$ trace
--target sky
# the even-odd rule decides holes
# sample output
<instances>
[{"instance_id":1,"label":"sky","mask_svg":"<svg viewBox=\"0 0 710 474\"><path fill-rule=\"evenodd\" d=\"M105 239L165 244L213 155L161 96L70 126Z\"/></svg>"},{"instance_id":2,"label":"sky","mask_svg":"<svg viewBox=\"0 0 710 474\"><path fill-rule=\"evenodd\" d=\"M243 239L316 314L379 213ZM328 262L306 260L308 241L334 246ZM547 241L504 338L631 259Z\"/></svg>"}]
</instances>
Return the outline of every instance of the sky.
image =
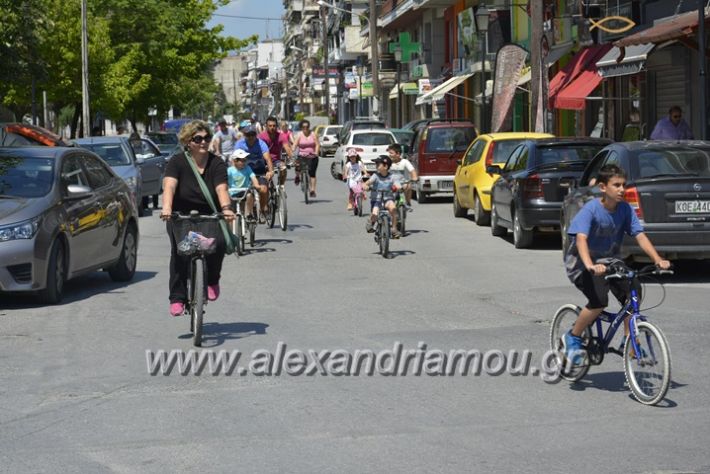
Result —
<instances>
[{"instance_id":1,"label":"sky","mask_svg":"<svg viewBox=\"0 0 710 474\"><path fill-rule=\"evenodd\" d=\"M208 26L224 25L223 35L244 38L254 34L258 34L260 40L268 38L281 38L283 28L281 18L284 13L283 0L232 0L230 4L217 10ZM216 15L230 15L251 17L250 19L225 17ZM272 18L272 20L262 20L257 18Z\"/></svg>"}]
</instances>

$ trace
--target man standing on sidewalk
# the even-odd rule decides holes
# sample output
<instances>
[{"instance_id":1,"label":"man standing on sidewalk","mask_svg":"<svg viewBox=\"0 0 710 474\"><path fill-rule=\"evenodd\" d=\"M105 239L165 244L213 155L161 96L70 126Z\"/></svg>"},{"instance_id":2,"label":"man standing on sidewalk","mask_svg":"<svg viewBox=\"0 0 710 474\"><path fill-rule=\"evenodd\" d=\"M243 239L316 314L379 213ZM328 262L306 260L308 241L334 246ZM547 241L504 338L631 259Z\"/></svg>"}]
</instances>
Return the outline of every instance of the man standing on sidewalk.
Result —
<instances>
[{"instance_id":1,"label":"man standing on sidewalk","mask_svg":"<svg viewBox=\"0 0 710 474\"><path fill-rule=\"evenodd\" d=\"M682 109L678 106L671 106L668 117L665 117L658 121L651 135L651 140L679 140L694 139L692 131L687 123L682 117Z\"/></svg>"}]
</instances>

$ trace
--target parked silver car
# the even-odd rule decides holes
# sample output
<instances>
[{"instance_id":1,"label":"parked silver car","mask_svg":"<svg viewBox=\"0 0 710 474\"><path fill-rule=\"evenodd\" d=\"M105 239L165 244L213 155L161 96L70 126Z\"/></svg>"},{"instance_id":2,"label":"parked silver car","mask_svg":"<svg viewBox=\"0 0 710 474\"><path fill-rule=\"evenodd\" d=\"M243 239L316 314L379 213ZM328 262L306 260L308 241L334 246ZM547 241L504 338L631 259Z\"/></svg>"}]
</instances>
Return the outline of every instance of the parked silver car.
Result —
<instances>
[{"instance_id":1,"label":"parked silver car","mask_svg":"<svg viewBox=\"0 0 710 474\"><path fill-rule=\"evenodd\" d=\"M138 241L138 225L135 204L127 184L97 155L79 147L25 147L21 148L0 148L0 292L38 292L42 301L54 304L62 299L65 281L76 276L104 268L114 281L128 281L133 278L136 266Z\"/></svg>"}]
</instances>

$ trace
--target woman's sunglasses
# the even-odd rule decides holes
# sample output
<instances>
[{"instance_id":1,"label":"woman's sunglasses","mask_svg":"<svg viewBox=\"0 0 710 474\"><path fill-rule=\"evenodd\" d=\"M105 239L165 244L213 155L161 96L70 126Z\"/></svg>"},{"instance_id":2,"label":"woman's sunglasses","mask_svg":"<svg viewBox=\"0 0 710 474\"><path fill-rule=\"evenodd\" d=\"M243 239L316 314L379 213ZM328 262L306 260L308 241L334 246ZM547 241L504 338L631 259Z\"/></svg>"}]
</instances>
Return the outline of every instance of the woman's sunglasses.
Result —
<instances>
[{"instance_id":1,"label":"woman's sunglasses","mask_svg":"<svg viewBox=\"0 0 710 474\"><path fill-rule=\"evenodd\" d=\"M213 136L209 135L202 136L198 135L195 135L197 136L192 137L191 141L196 144L200 144L204 142L210 142Z\"/></svg>"}]
</instances>

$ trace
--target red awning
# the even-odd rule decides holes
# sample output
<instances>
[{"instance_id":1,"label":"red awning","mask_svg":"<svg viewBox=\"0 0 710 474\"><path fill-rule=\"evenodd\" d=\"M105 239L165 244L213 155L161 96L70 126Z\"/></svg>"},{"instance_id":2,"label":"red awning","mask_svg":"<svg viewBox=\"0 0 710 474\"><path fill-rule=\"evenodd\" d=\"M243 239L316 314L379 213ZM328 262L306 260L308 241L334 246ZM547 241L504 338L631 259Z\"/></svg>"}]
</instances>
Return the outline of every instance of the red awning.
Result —
<instances>
[{"instance_id":1,"label":"red awning","mask_svg":"<svg viewBox=\"0 0 710 474\"><path fill-rule=\"evenodd\" d=\"M647 29L623 38L615 42L615 46L621 48L629 46L649 43L653 43L657 44L662 42L686 38L694 34L694 30L697 28L699 15L696 10L673 17L672 19L658 23ZM707 24L710 17L706 9L705 22Z\"/></svg>"},{"instance_id":2,"label":"red awning","mask_svg":"<svg viewBox=\"0 0 710 474\"><path fill-rule=\"evenodd\" d=\"M596 75L596 62L608 52L612 46L611 44L603 44L585 48L576 53L575 55L565 67L556 74L550 82L548 90L549 104L549 108L561 108L556 105L556 97L560 91L575 82L578 77L586 71L593 70Z\"/></svg>"},{"instance_id":3,"label":"red awning","mask_svg":"<svg viewBox=\"0 0 710 474\"><path fill-rule=\"evenodd\" d=\"M597 72L596 65L592 69L583 71L576 79L557 94L554 101L554 108L558 109L579 110L584 110L586 105L585 100L595 88L601 83L603 79Z\"/></svg>"}]
</instances>

